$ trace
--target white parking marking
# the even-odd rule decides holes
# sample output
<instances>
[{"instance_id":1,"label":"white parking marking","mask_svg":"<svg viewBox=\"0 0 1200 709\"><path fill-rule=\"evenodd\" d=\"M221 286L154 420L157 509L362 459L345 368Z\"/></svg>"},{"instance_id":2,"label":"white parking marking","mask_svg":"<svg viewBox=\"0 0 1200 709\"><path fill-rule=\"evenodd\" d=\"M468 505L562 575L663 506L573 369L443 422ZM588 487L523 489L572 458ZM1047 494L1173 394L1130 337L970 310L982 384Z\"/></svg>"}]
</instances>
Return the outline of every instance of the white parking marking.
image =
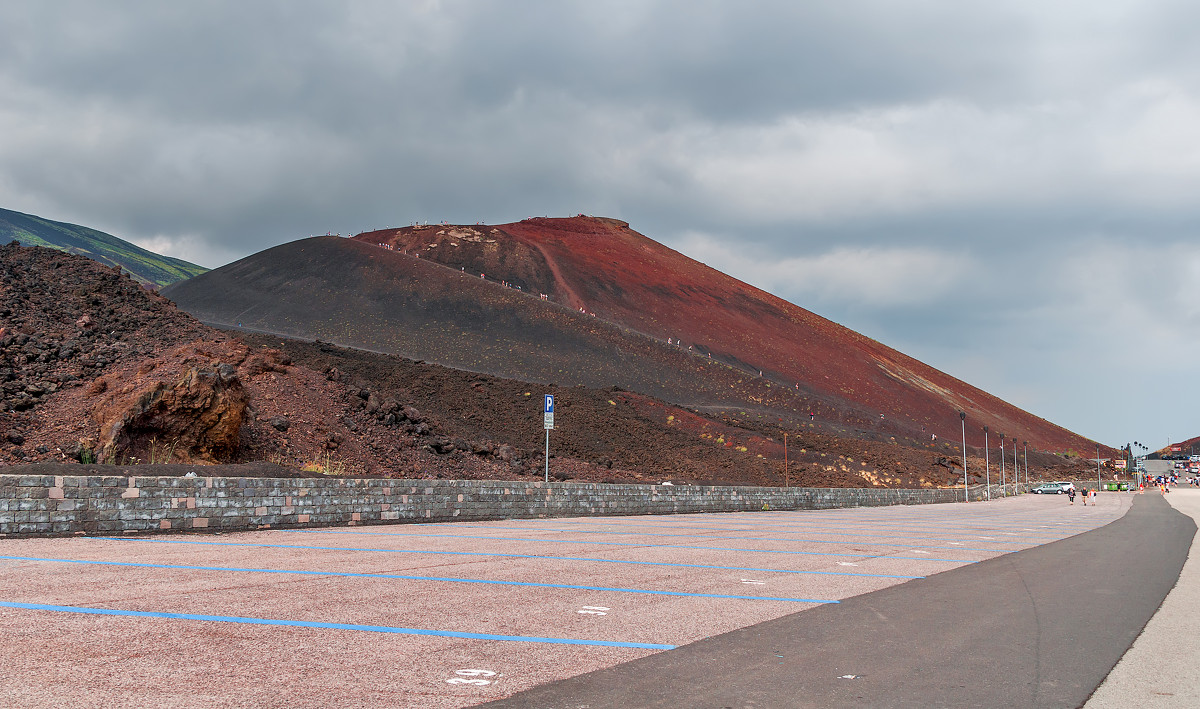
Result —
<instances>
[{"instance_id":1,"label":"white parking marking","mask_svg":"<svg viewBox=\"0 0 1200 709\"><path fill-rule=\"evenodd\" d=\"M486 686L492 684L493 680L483 678L488 678L497 676L496 672L488 670L476 669L461 669L454 672L459 676L446 680L446 683L454 685Z\"/></svg>"}]
</instances>

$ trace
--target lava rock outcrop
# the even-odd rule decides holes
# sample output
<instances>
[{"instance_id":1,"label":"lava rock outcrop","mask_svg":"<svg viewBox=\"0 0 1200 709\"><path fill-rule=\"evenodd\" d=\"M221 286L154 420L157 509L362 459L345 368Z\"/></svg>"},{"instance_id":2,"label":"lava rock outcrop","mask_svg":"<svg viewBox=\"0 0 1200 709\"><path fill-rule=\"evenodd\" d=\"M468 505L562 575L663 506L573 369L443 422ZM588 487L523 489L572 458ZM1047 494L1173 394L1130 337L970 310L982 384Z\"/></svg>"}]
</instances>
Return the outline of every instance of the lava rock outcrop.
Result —
<instances>
[{"instance_id":1,"label":"lava rock outcrop","mask_svg":"<svg viewBox=\"0 0 1200 709\"><path fill-rule=\"evenodd\" d=\"M135 380L116 392L110 390L106 398L93 409L93 416L101 431L97 459L114 461L127 457L131 451L145 449L150 441L162 441L165 458L172 458L175 450L183 451L191 459L213 463L228 459L236 453L247 408L247 394L238 378L236 369L227 363L213 367L191 367L176 381L151 380Z\"/></svg>"}]
</instances>

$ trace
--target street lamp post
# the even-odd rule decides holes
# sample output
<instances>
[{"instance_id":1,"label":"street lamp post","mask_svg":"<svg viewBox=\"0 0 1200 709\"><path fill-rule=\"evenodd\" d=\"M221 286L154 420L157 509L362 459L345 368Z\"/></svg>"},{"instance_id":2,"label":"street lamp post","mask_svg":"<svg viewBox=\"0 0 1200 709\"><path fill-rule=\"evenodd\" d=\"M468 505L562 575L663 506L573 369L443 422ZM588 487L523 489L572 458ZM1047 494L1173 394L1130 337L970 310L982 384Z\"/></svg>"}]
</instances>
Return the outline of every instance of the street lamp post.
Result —
<instances>
[{"instance_id":1,"label":"street lamp post","mask_svg":"<svg viewBox=\"0 0 1200 709\"><path fill-rule=\"evenodd\" d=\"M984 425L983 430L985 434L985 481L987 493L987 498L990 502L990 454L988 438L989 427Z\"/></svg>"},{"instance_id":2,"label":"street lamp post","mask_svg":"<svg viewBox=\"0 0 1200 709\"><path fill-rule=\"evenodd\" d=\"M1132 478L1135 470L1133 447L1133 443L1127 443L1124 451L1126 455L1126 474Z\"/></svg>"},{"instance_id":3,"label":"street lamp post","mask_svg":"<svg viewBox=\"0 0 1200 709\"><path fill-rule=\"evenodd\" d=\"M1139 454L1133 454L1131 448L1131 459L1130 463L1133 467L1131 477L1134 482L1136 482L1139 488L1143 485L1144 481L1142 472L1137 469ZM1132 446L1142 450L1146 448L1140 442L1134 441Z\"/></svg>"},{"instance_id":4,"label":"street lamp post","mask_svg":"<svg viewBox=\"0 0 1200 709\"><path fill-rule=\"evenodd\" d=\"M1097 491L1098 493L1101 485L1101 477L1100 454L1100 445L1097 441Z\"/></svg>"},{"instance_id":5,"label":"street lamp post","mask_svg":"<svg viewBox=\"0 0 1200 709\"><path fill-rule=\"evenodd\" d=\"M1028 460L1028 440L1023 441L1024 449L1024 462L1025 482L1028 489L1029 483Z\"/></svg>"},{"instance_id":6,"label":"street lamp post","mask_svg":"<svg viewBox=\"0 0 1200 709\"><path fill-rule=\"evenodd\" d=\"M962 427L962 439L963 443L962 450L962 460L964 472L964 502L969 502L969 493L967 483L967 455L965 431L965 426L966 412L960 412L960 419Z\"/></svg>"},{"instance_id":7,"label":"street lamp post","mask_svg":"<svg viewBox=\"0 0 1200 709\"><path fill-rule=\"evenodd\" d=\"M1014 494L1017 494L1017 488L1020 483L1020 471L1017 458L1017 440L1014 436L1013 440L1014 450L1013 466L1014 472Z\"/></svg>"},{"instance_id":8,"label":"street lamp post","mask_svg":"<svg viewBox=\"0 0 1200 709\"><path fill-rule=\"evenodd\" d=\"M1005 433L998 433L1001 441L1000 451L1001 455L1000 464L1000 468L1002 480L1002 497L1006 494L1005 490L1006 480L1004 461L1004 445Z\"/></svg>"},{"instance_id":9,"label":"street lamp post","mask_svg":"<svg viewBox=\"0 0 1200 709\"><path fill-rule=\"evenodd\" d=\"M1139 486L1145 486L1146 473L1143 471L1139 473ZM1134 443L1143 451L1143 455L1150 450L1147 445L1136 442Z\"/></svg>"}]
</instances>

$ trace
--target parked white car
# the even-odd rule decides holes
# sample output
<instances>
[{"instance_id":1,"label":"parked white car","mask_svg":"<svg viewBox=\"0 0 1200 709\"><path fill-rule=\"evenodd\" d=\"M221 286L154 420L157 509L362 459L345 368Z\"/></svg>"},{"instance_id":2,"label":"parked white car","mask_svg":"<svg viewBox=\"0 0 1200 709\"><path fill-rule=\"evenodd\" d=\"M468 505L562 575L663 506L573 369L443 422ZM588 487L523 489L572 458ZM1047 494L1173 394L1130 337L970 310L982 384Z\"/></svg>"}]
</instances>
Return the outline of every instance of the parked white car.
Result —
<instances>
[{"instance_id":1,"label":"parked white car","mask_svg":"<svg viewBox=\"0 0 1200 709\"><path fill-rule=\"evenodd\" d=\"M1040 485L1033 488L1031 492L1035 494L1065 494L1069 491L1074 489L1073 483L1067 482L1053 482Z\"/></svg>"}]
</instances>

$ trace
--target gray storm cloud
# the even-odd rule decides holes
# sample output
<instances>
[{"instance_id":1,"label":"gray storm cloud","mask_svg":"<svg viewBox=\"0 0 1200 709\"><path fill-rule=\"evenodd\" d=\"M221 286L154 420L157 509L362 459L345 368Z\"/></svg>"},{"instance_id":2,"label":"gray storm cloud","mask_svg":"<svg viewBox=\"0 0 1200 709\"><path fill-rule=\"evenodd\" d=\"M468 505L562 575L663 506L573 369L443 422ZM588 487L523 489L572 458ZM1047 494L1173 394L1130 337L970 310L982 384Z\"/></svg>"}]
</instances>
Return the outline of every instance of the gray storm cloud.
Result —
<instances>
[{"instance_id":1,"label":"gray storm cloud","mask_svg":"<svg viewBox=\"0 0 1200 709\"><path fill-rule=\"evenodd\" d=\"M1190 289L1200 258L1195 195L1200 184L1200 46L1190 32L1200 11L1183 2L837 2L379 2L39 3L16 0L0 7L0 206L98 228L211 267L294 238L430 220L503 222L540 214L592 213L620 217L657 240L898 348L1078 432L1115 444L1195 435L1180 404L1133 408L1136 391L1191 394L1184 351L1195 348L1197 311Z\"/></svg>"}]
</instances>

